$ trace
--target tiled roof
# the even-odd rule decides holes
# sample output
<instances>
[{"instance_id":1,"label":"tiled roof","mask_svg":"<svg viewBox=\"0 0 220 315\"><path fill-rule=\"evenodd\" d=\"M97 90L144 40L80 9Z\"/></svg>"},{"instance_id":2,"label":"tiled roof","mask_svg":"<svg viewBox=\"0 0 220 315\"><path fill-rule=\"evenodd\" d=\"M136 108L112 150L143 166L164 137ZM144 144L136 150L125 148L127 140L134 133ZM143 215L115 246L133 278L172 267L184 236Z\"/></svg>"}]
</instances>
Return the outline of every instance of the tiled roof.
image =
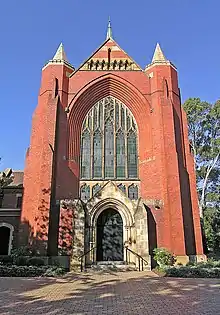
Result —
<instances>
[{"instance_id":1,"label":"tiled roof","mask_svg":"<svg viewBox=\"0 0 220 315\"><path fill-rule=\"evenodd\" d=\"M8 186L22 186L23 184L23 178L24 172L22 171L18 171L14 170L13 173L14 178L12 183Z\"/></svg>"}]
</instances>

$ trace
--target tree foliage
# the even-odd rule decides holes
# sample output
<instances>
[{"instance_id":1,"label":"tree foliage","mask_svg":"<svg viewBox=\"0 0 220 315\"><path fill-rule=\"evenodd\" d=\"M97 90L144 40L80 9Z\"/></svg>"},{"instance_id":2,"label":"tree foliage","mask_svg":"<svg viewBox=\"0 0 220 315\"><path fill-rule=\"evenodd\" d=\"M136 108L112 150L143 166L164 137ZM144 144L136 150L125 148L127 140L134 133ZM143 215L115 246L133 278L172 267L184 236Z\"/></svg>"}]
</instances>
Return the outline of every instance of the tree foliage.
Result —
<instances>
[{"instance_id":1,"label":"tree foliage","mask_svg":"<svg viewBox=\"0 0 220 315\"><path fill-rule=\"evenodd\" d=\"M13 178L12 173L10 169L5 170L4 172L0 172L0 190L1 190L9 185L13 180Z\"/></svg>"},{"instance_id":2,"label":"tree foliage","mask_svg":"<svg viewBox=\"0 0 220 315\"><path fill-rule=\"evenodd\" d=\"M214 104L202 101L198 98L189 98L183 105L188 117L189 136L194 156L197 180L197 185L199 200L200 215L203 220L208 247L215 250L219 250L220 240L220 99Z\"/></svg>"}]
</instances>

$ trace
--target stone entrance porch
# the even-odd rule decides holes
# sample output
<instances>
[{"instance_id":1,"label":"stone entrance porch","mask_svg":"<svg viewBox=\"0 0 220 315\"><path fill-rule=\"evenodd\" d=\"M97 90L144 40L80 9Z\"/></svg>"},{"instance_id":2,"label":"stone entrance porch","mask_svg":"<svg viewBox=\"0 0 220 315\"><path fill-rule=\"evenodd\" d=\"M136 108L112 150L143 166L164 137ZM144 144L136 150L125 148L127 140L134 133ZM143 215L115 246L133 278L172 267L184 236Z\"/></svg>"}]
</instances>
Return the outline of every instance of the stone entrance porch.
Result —
<instances>
[{"instance_id":1,"label":"stone entrance porch","mask_svg":"<svg viewBox=\"0 0 220 315\"><path fill-rule=\"evenodd\" d=\"M122 242L121 246L123 246L121 260L126 261L125 252L125 246L143 257L148 263L148 268L149 270L150 262L148 236L147 213L141 198L135 202L130 200L113 182L110 181L103 186L101 190L94 195L87 203L83 203L80 199L75 201L75 214L73 228L73 241L72 266L79 266L79 257L86 253L85 260L86 265L90 265L97 262L101 258L96 255L100 252L100 244L103 244L103 240L97 238L101 236L97 234L100 216L110 209L111 209L120 215L122 222ZM129 252L129 261L135 263L137 262L137 257ZM118 236L117 232L114 239L116 240ZM114 232L110 228L109 233Z\"/></svg>"}]
</instances>

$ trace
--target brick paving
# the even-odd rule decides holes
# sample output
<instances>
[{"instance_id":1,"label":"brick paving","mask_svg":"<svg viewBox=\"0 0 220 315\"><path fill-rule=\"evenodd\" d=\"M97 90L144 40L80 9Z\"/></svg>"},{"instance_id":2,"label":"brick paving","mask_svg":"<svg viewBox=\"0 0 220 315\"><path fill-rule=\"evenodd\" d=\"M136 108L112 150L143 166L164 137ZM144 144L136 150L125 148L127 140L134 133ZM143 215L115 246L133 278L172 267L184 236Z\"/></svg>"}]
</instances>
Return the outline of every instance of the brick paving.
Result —
<instances>
[{"instance_id":1,"label":"brick paving","mask_svg":"<svg viewBox=\"0 0 220 315\"><path fill-rule=\"evenodd\" d=\"M25 315L39 314L50 315L60 315L111 314L119 315L124 314L156 314L154 315L162 314L166 315L175 314L197 314L199 315L220 314L220 280L214 279L190 279L160 278L150 272L129 272L105 273L93 272L95 273L69 274L63 278L56 279L50 278L0 278L0 315Z\"/></svg>"}]
</instances>

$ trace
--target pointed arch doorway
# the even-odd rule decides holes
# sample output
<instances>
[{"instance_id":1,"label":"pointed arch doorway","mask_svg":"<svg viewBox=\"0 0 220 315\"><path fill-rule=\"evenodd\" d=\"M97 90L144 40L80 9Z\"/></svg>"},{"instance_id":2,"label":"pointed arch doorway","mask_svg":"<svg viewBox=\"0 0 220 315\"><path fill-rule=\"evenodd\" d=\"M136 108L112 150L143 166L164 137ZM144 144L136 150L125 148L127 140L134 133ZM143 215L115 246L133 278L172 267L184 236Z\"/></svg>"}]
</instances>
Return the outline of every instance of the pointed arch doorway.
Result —
<instances>
[{"instance_id":1,"label":"pointed arch doorway","mask_svg":"<svg viewBox=\"0 0 220 315\"><path fill-rule=\"evenodd\" d=\"M101 212L97 220L97 261L123 261L123 254L124 250L123 245L123 222L122 218L120 214L116 209L108 208Z\"/></svg>"}]
</instances>

